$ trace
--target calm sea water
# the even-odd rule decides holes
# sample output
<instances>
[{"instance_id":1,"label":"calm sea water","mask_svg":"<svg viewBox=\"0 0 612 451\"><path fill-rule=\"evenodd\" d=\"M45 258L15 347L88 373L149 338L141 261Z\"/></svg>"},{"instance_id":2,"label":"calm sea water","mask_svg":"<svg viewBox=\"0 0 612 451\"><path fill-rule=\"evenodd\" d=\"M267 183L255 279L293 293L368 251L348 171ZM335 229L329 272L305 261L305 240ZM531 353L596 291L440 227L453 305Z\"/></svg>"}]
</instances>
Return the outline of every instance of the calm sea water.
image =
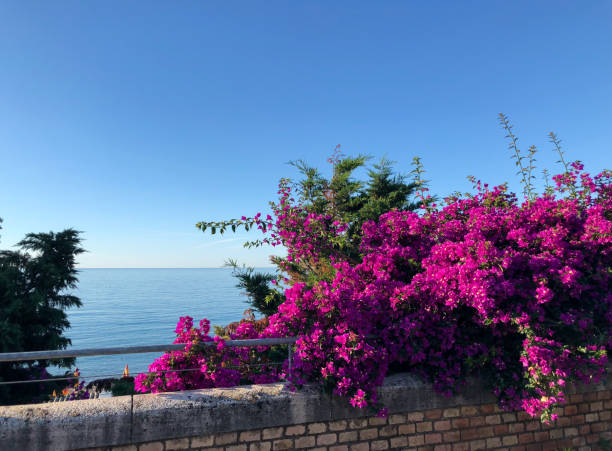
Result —
<instances>
[{"instance_id":1,"label":"calm sea water","mask_svg":"<svg viewBox=\"0 0 612 451\"><path fill-rule=\"evenodd\" d=\"M211 325L224 325L242 318L243 312L247 309L246 298L238 288L229 268L207 268L199 269L80 269L78 288L76 292L84 304L81 308L68 310L68 316L72 327L64 334L72 339L72 349L137 345L170 344L175 338L174 330L179 317L188 315L194 318L194 323L205 317L211 321ZM149 365L160 353L78 358L77 365L85 379L121 374L125 365L129 364L130 372L146 371Z\"/></svg>"}]
</instances>

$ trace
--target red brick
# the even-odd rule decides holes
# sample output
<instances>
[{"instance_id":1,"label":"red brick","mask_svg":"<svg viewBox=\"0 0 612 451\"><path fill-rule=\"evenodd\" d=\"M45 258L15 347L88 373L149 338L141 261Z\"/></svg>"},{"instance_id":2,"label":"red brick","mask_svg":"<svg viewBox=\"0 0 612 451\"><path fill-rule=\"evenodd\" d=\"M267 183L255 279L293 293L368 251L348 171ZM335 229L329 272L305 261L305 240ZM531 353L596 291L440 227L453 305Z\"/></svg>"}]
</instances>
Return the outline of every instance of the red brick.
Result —
<instances>
[{"instance_id":1,"label":"red brick","mask_svg":"<svg viewBox=\"0 0 612 451\"><path fill-rule=\"evenodd\" d=\"M489 438L493 436L494 434L493 429L490 425L486 427L482 427L477 429L478 437L481 438Z\"/></svg>"},{"instance_id":2,"label":"red brick","mask_svg":"<svg viewBox=\"0 0 612 451\"><path fill-rule=\"evenodd\" d=\"M432 422L422 422L416 424L416 431L419 432L431 432L433 428L432 426Z\"/></svg>"},{"instance_id":3,"label":"red brick","mask_svg":"<svg viewBox=\"0 0 612 451\"><path fill-rule=\"evenodd\" d=\"M485 423L491 425L501 424L501 419L500 415L489 415L485 417Z\"/></svg>"},{"instance_id":4,"label":"red brick","mask_svg":"<svg viewBox=\"0 0 612 451\"><path fill-rule=\"evenodd\" d=\"M590 425L591 427L591 431L595 433L599 432L603 432L609 429L608 427L608 423L602 422L600 423L595 423Z\"/></svg>"},{"instance_id":5,"label":"red brick","mask_svg":"<svg viewBox=\"0 0 612 451\"><path fill-rule=\"evenodd\" d=\"M407 447L408 445L408 437L402 437L404 436L400 437L390 438L390 446L393 448Z\"/></svg>"},{"instance_id":6,"label":"red brick","mask_svg":"<svg viewBox=\"0 0 612 451\"><path fill-rule=\"evenodd\" d=\"M475 429L467 429L463 430L460 432L461 438L461 440L471 440L479 437L478 429L474 428Z\"/></svg>"},{"instance_id":7,"label":"red brick","mask_svg":"<svg viewBox=\"0 0 612 451\"><path fill-rule=\"evenodd\" d=\"M517 421L516 414L514 413L506 413L502 414L503 423L512 423Z\"/></svg>"},{"instance_id":8,"label":"red brick","mask_svg":"<svg viewBox=\"0 0 612 451\"><path fill-rule=\"evenodd\" d=\"M379 426L387 424L387 418L383 417L373 417L369 418L368 422L370 426ZM330 423L330 430L332 430L332 424L334 423ZM339 422L334 422L337 423L342 423L342 421L337 421Z\"/></svg>"},{"instance_id":9,"label":"red brick","mask_svg":"<svg viewBox=\"0 0 612 451\"><path fill-rule=\"evenodd\" d=\"M504 424L502 425L497 425L493 427L494 431L494 434L498 436L505 435L507 432L508 434L508 425Z\"/></svg>"},{"instance_id":10,"label":"red brick","mask_svg":"<svg viewBox=\"0 0 612 451\"><path fill-rule=\"evenodd\" d=\"M412 412L407 414L407 421L412 422L419 422L423 421L424 417L424 414L421 412Z\"/></svg>"},{"instance_id":11,"label":"red brick","mask_svg":"<svg viewBox=\"0 0 612 451\"><path fill-rule=\"evenodd\" d=\"M587 443L592 444L598 442L599 442L600 438L599 434L591 434L593 435L588 435L586 438Z\"/></svg>"},{"instance_id":12,"label":"red brick","mask_svg":"<svg viewBox=\"0 0 612 451\"><path fill-rule=\"evenodd\" d=\"M575 446L581 446L586 444L586 441L585 437L580 437L580 436L578 437L574 437L576 438L572 439L572 445Z\"/></svg>"},{"instance_id":13,"label":"red brick","mask_svg":"<svg viewBox=\"0 0 612 451\"><path fill-rule=\"evenodd\" d=\"M406 422L406 416L404 415L399 414L389 415L389 424L402 424Z\"/></svg>"},{"instance_id":14,"label":"red brick","mask_svg":"<svg viewBox=\"0 0 612 451\"><path fill-rule=\"evenodd\" d=\"M448 431L450 432L446 432L443 434L443 438L444 442L456 442L460 440L460 431Z\"/></svg>"},{"instance_id":15,"label":"red brick","mask_svg":"<svg viewBox=\"0 0 612 451\"><path fill-rule=\"evenodd\" d=\"M356 431L348 431L344 432L339 433L339 442L343 443L346 442L357 441L358 437L358 432ZM414 431L414 426L412 426L413 428L413 433Z\"/></svg>"},{"instance_id":16,"label":"red brick","mask_svg":"<svg viewBox=\"0 0 612 451\"><path fill-rule=\"evenodd\" d=\"M542 445L540 444L531 444L526 446L526 451L541 451L542 447Z\"/></svg>"},{"instance_id":17,"label":"red brick","mask_svg":"<svg viewBox=\"0 0 612 451\"><path fill-rule=\"evenodd\" d=\"M309 434L316 434L324 432L327 430L327 425L324 423L313 423L308 425L308 430Z\"/></svg>"},{"instance_id":18,"label":"red brick","mask_svg":"<svg viewBox=\"0 0 612 451\"><path fill-rule=\"evenodd\" d=\"M389 448L389 444L387 440L379 440L377 441L373 441L370 445L370 449L373 451L386 450Z\"/></svg>"},{"instance_id":19,"label":"red brick","mask_svg":"<svg viewBox=\"0 0 612 451\"><path fill-rule=\"evenodd\" d=\"M293 436L298 435L302 435L305 433L306 429L304 425L293 425L295 426L290 426L285 429L285 435Z\"/></svg>"},{"instance_id":20,"label":"red brick","mask_svg":"<svg viewBox=\"0 0 612 451\"><path fill-rule=\"evenodd\" d=\"M474 427L477 426L481 426L485 424L485 421L483 416L480 416L476 417L470 418L470 426Z\"/></svg>"},{"instance_id":21,"label":"red brick","mask_svg":"<svg viewBox=\"0 0 612 451\"><path fill-rule=\"evenodd\" d=\"M495 410L496 406L493 404L488 404L486 405L482 405L480 408L481 412L485 414L490 414L494 413L496 409Z\"/></svg>"},{"instance_id":22,"label":"red brick","mask_svg":"<svg viewBox=\"0 0 612 451\"><path fill-rule=\"evenodd\" d=\"M398 427L398 431L399 435L405 435L414 434L416 429L414 424L403 424L405 425L401 425Z\"/></svg>"},{"instance_id":23,"label":"red brick","mask_svg":"<svg viewBox=\"0 0 612 451\"><path fill-rule=\"evenodd\" d=\"M458 418L452 420L452 424L453 428L466 428L470 425L470 420L467 418Z\"/></svg>"},{"instance_id":24,"label":"red brick","mask_svg":"<svg viewBox=\"0 0 612 451\"><path fill-rule=\"evenodd\" d=\"M592 412L599 411L603 410L603 403L602 401L598 401L590 404L590 409Z\"/></svg>"},{"instance_id":25,"label":"red brick","mask_svg":"<svg viewBox=\"0 0 612 451\"><path fill-rule=\"evenodd\" d=\"M350 420L349 424L349 428L352 429L358 429L362 428L367 427L368 424L367 419L358 418L360 419L356 419Z\"/></svg>"},{"instance_id":26,"label":"red brick","mask_svg":"<svg viewBox=\"0 0 612 451\"><path fill-rule=\"evenodd\" d=\"M345 420L339 420L337 421L333 421L328 424L330 431L342 431L346 429L347 427L347 421ZM289 427L288 429L287 427L287 431L286 433L288 434Z\"/></svg>"},{"instance_id":27,"label":"red brick","mask_svg":"<svg viewBox=\"0 0 612 451\"><path fill-rule=\"evenodd\" d=\"M567 448L571 448L571 439L565 439L563 440L556 441L560 449Z\"/></svg>"},{"instance_id":28,"label":"red brick","mask_svg":"<svg viewBox=\"0 0 612 451\"><path fill-rule=\"evenodd\" d=\"M575 415L570 418L571 424L574 425L584 424L585 420L585 419L584 415Z\"/></svg>"},{"instance_id":29,"label":"red brick","mask_svg":"<svg viewBox=\"0 0 612 451\"><path fill-rule=\"evenodd\" d=\"M374 428L370 428L372 429L368 429L360 430L359 432L360 440L368 440L378 438L378 429Z\"/></svg>"},{"instance_id":30,"label":"red brick","mask_svg":"<svg viewBox=\"0 0 612 451\"><path fill-rule=\"evenodd\" d=\"M583 404L578 404L578 412L581 414L588 413L590 410L589 404L585 403L581 403Z\"/></svg>"},{"instance_id":31,"label":"red brick","mask_svg":"<svg viewBox=\"0 0 612 451\"><path fill-rule=\"evenodd\" d=\"M565 431L565 437L573 437L578 435L578 429L574 427L568 427L570 428L565 428L564 433Z\"/></svg>"},{"instance_id":32,"label":"red brick","mask_svg":"<svg viewBox=\"0 0 612 451\"><path fill-rule=\"evenodd\" d=\"M539 421L531 421L525 423L525 427L527 431L535 431L540 430L541 426L541 422Z\"/></svg>"},{"instance_id":33,"label":"red brick","mask_svg":"<svg viewBox=\"0 0 612 451\"><path fill-rule=\"evenodd\" d=\"M453 444L453 451L469 451L470 447L469 443L455 443L457 444Z\"/></svg>"},{"instance_id":34,"label":"red brick","mask_svg":"<svg viewBox=\"0 0 612 451\"><path fill-rule=\"evenodd\" d=\"M237 440L237 433L226 433L224 434L220 434L215 436L215 444L218 445L222 445L235 443ZM278 428L280 429L280 433L282 434L282 428Z\"/></svg>"},{"instance_id":35,"label":"red brick","mask_svg":"<svg viewBox=\"0 0 612 451\"><path fill-rule=\"evenodd\" d=\"M387 437L396 436L397 434L397 426L389 425L387 425L380 428L379 429L379 435L382 437Z\"/></svg>"},{"instance_id":36,"label":"red brick","mask_svg":"<svg viewBox=\"0 0 612 451\"><path fill-rule=\"evenodd\" d=\"M477 450L485 449L486 447L486 441L484 440L476 440L471 442L470 443L470 448L472 451Z\"/></svg>"},{"instance_id":37,"label":"red brick","mask_svg":"<svg viewBox=\"0 0 612 451\"><path fill-rule=\"evenodd\" d=\"M275 440L273 443L273 448L275 451L278 450L287 450L294 449L294 441L291 439L284 439L280 440Z\"/></svg>"},{"instance_id":38,"label":"red brick","mask_svg":"<svg viewBox=\"0 0 612 451\"><path fill-rule=\"evenodd\" d=\"M562 417L557 420L557 426L562 427L563 427L571 425L571 421L569 417Z\"/></svg>"},{"instance_id":39,"label":"red brick","mask_svg":"<svg viewBox=\"0 0 612 451\"><path fill-rule=\"evenodd\" d=\"M302 437L296 438L294 445L297 448L311 448L315 446L315 437L313 436L304 436L306 437Z\"/></svg>"},{"instance_id":40,"label":"red brick","mask_svg":"<svg viewBox=\"0 0 612 451\"><path fill-rule=\"evenodd\" d=\"M509 436L504 436L502 439L503 445L506 446L517 445L518 443L518 436L514 435L507 435Z\"/></svg>"},{"instance_id":41,"label":"red brick","mask_svg":"<svg viewBox=\"0 0 612 451\"><path fill-rule=\"evenodd\" d=\"M564 407L564 415L569 416L577 414L578 410L578 409L576 405L568 405Z\"/></svg>"},{"instance_id":42,"label":"red brick","mask_svg":"<svg viewBox=\"0 0 612 451\"><path fill-rule=\"evenodd\" d=\"M442 435L439 433L431 433L433 434L429 434L425 435L425 443L428 444L434 444L441 443L442 441Z\"/></svg>"},{"instance_id":43,"label":"red brick","mask_svg":"<svg viewBox=\"0 0 612 451\"><path fill-rule=\"evenodd\" d=\"M443 417L446 418L454 418L459 416L460 415L460 411L459 408L448 408L443 411Z\"/></svg>"},{"instance_id":44,"label":"red brick","mask_svg":"<svg viewBox=\"0 0 612 451\"><path fill-rule=\"evenodd\" d=\"M498 437L494 437L487 439L487 448L496 448L500 447L502 443L500 438Z\"/></svg>"},{"instance_id":45,"label":"red brick","mask_svg":"<svg viewBox=\"0 0 612 451\"><path fill-rule=\"evenodd\" d=\"M335 433L327 433L329 434L324 434L317 436L317 445L331 445L337 443L337 437Z\"/></svg>"},{"instance_id":46,"label":"red brick","mask_svg":"<svg viewBox=\"0 0 612 451\"><path fill-rule=\"evenodd\" d=\"M549 439L549 432L547 431L542 431L538 432L535 432L534 434L534 438L536 442L541 442L545 441Z\"/></svg>"},{"instance_id":47,"label":"red brick","mask_svg":"<svg viewBox=\"0 0 612 451\"><path fill-rule=\"evenodd\" d=\"M413 447L423 445L425 442L425 436L423 435L415 435L408 437L409 445L409 446Z\"/></svg>"},{"instance_id":48,"label":"red brick","mask_svg":"<svg viewBox=\"0 0 612 451\"><path fill-rule=\"evenodd\" d=\"M387 418L385 417L370 417L368 420L369 425L372 426L379 426L387 424ZM340 423L343 421L341 420L336 422L335 423ZM330 431L332 428L331 424L332 425L333 423L330 423Z\"/></svg>"},{"instance_id":49,"label":"red brick","mask_svg":"<svg viewBox=\"0 0 612 451\"><path fill-rule=\"evenodd\" d=\"M595 401L597 398L597 393L595 392L588 392L583 395L585 401Z\"/></svg>"},{"instance_id":50,"label":"red brick","mask_svg":"<svg viewBox=\"0 0 612 451\"><path fill-rule=\"evenodd\" d=\"M442 410L440 409L437 409L433 410L429 410L425 412L425 418L428 419L437 419L441 418L442 414Z\"/></svg>"},{"instance_id":51,"label":"red brick","mask_svg":"<svg viewBox=\"0 0 612 451\"><path fill-rule=\"evenodd\" d=\"M524 431L525 429L524 423L514 423L508 425L508 429L510 433L519 433Z\"/></svg>"},{"instance_id":52,"label":"red brick","mask_svg":"<svg viewBox=\"0 0 612 451\"><path fill-rule=\"evenodd\" d=\"M603 411L599 413L599 416L600 420L604 421L612 419L612 412L608 411Z\"/></svg>"},{"instance_id":53,"label":"red brick","mask_svg":"<svg viewBox=\"0 0 612 451\"><path fill-rule=\"evenodd\" d=\"M437 431L445 431L450 430L451 426L451 424L450 420L440 420L442 421L438 421L434 422L434 430Z\"/></svg>"},{"instance_id":54,"label":"red brick","mask_svg":"<svg viewBox=\"0 0 612 451\"><path fill-rule=\"evenodd\" d=\"M600 400L604 400L611 399L612 397L612 392L608 391L599 391L598 394L597 399Z\"/></svg>"},{"instance_id":55,"label":"red brick","mask_svg":"<svg viewBox=\"0 0 612 451\"><path fill-rule=\"evenodd\" d=\"M612 409L612 400L607 400L609 401L604 401L604 408L607 409Z\"/></svg>"},{"instance_id":56,"label":"red brick","mask_svg":"<svg viewBox=\"0 0 612 451\"><path fill-rule=\"evenodd\" d=\"M441 445L437 445L434 447L434 451L452 451L452 446L449 444L439 444Z\"/></svg>"},{"instance_id":57,"label":"red brick","mask_svg":"<svg viewBox=\"0 0 612 451\"><path fill-rule=\"evenodd\" d=\"M527 421L532 419L532 417L524 411L518 411L517 414L518 421Z\"/></svg>"},{"instance_id":58,"label":"red brick","mask_svg":"<svg viewBox=\"0 0 612 451\"><path fill-rule=\"evenodd\" d=\"M569 396L569 401L574 404L582 402L584 399L583 395L581 394L573 394Z\"/></svg>"},{"instance_id":59,"label":"red brick","mask_svg":"<svg viewBox=\"0 0 612 451\"><path fill-rule=\"evenodd\" d=\"M580 435L586 435L590 434L591 430L591 426L588 424L583 425L579 426L578 430Z\"/></svg>"},{"instance_id":60,"label":"red brick","mask_svg":"<svg viewBox=\"0 0 612 451\"><path fill-rule=\"evenodd\" d=\"M519 434L518 439L520 444L525 444L533 442L534 438L533 433L530 432L528 433Z\"/></svg>"},{"instance_id":61,"label":"red brick","mask_svg":"<svg viewBox=\"0 0 612 451\"><path fill-rule=\"evenodd\" d=\"M463 408L462 406L460 411L462 416L473 416L478 414L479 410L477 406L464 406Z\"/></svg>"}]
</instances>

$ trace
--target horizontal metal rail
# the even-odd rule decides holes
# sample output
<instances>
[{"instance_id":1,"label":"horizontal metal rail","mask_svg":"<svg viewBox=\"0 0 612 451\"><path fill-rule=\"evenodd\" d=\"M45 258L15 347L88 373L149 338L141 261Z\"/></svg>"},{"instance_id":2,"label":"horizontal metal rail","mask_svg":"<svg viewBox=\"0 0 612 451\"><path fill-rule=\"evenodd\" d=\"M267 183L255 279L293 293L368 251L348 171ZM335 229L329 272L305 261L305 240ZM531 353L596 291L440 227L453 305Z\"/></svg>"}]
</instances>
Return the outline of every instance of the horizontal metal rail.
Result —
<instances>
[{"instance_id":1,"label":"horizontal metal rail","mask_svg":"<svg viewBox=\"0 0 612 451\"><path fill-rule=\"evenodd\" d=\"M41 351L6 353L0 353L0 362L30 361L37 360L50 360L66 358L91 356L112 355L170 351L180 350L184 349L186 344L149 345L118 347L81 349L70 350ZM265 346L289 344L295 344L297 337L285 337L283 338L268 338L236 340L225 340L224 345L230 347L244 347ZM217 346L217 341L201 342L200 346Z\"/></svg>"}]
</instances>

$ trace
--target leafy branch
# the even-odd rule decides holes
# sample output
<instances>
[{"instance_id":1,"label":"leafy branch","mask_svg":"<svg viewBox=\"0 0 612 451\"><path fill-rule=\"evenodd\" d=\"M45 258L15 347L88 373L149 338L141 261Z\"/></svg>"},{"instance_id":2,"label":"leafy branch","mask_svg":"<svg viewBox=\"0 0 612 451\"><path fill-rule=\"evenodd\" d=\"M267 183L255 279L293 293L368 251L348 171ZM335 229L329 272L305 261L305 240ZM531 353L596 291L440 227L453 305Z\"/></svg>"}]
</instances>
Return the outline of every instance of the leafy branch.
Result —
<instances>
[{"instance_id":1,"label":"leafy branch","mask_svg":"<svg viewBox=\"0 0 612 451\"><path fill-rule=\"evenodd\" d=\"M214 235L217 231L222 234L229 229L235 233L239 228L243 227L246 232L256 226L261 228L264 233L275 224L269 220L263 220L257 217L244 217L241 219L233 219L222 221L210 221L212 222L202 221L197 223L195 227L203 232L209 230Z\"/></svg>"},{"instance_id":2,"label":"leafy branch","mask_svg":"<svg viewBox=\"0 0 612 451\"><path fill-rule=\"evenodd\" d=\"M531 171L535 168L534 164L535 160L534 156L537 151L536 146L531 146L527 157L523 156L518 146L518 139L512 130L513 126L506 115L499 113L499 121L502 127L506 132L505 138L508 138L509 142L508 148L515 154L511 157L515 159L515 163L519 170L516 175L521 175L521 181L523 185L523 194L529 199L535 198L535 194L533 190L532 179L534 178ZM528 159L527 166L523 163L525 159Z\"/></svg>"}]
</instances>

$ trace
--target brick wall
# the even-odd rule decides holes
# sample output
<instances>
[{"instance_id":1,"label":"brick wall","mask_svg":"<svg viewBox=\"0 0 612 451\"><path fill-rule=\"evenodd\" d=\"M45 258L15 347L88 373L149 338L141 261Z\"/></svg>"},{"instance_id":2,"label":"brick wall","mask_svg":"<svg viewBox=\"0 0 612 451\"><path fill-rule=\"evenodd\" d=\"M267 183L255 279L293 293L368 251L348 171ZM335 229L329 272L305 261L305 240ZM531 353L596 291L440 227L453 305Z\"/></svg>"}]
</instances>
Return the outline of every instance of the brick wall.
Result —
<instances>
[{"instance_id":1,"label":"brick wall","mask_svg":"<svg viewBox=\"0 0 612 451\"><path fill-rule=\"evenodd\" d=\"M596 385L567 386L568 402L559 412L560 418L548 427L530 418L523 412L503 412L496 408L494 395L476 379L468 380L459 395L449 398L439 395L431 385L414 375L406 373L388 376L378 391L380 401L389 411L389 418L364 417L367 412L352 408L345 399L323 393L317 386L307 386L292 393L283 383L116 397L104 399L5 407L0 408L0 450L55 451L84 449L100 451L156 451L189 450L248 451L295 449L310 449L332 451L404 449L419 451L467 451L483 449L544 450L566 450L612 449L609 444L612 440L612 373Z\"/></svg>"},{"instance_id":2,"label":"brick wall","mask_svg":"<svg viewBox=\"0 0 612 451\"><path fill-rule=\"evenodd\" d=\"M576 449L581 450L612 449L612 391L604 387L599 390L576 393L569 396L569 401L559 412L559 418L554 424L544 425L521 412L503 412L490 403L413 411L392 414L387 418L370 417L339 419L283 426L245 430L142 443L124 446L96 448L97 450L130 451L208 450L239 451L264 451L298 449L306 449L332 451L366 451L400 449L420 451L468 451L486 449L507 449L521 451Z\"/></svg>"}]
</instances>

